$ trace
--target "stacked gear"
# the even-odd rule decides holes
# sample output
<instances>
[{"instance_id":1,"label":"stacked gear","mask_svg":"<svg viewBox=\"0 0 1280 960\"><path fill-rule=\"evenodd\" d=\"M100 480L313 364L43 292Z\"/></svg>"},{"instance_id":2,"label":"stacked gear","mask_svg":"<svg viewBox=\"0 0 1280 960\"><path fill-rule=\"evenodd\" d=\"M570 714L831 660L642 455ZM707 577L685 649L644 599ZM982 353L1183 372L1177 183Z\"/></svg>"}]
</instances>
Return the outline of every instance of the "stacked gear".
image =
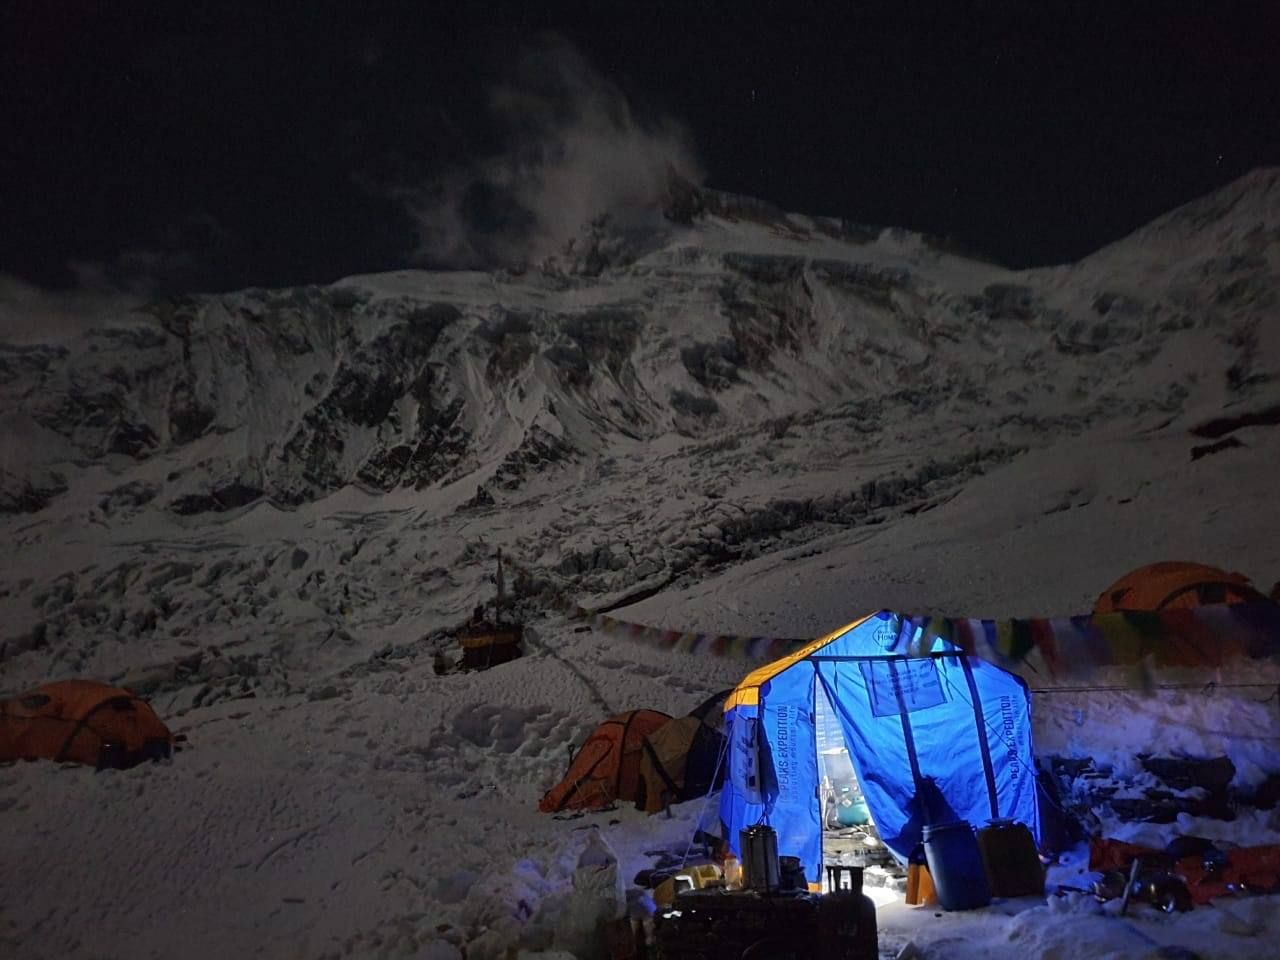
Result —
<instances>
[{"instance_id":1,"label":"stacked gear","mask_svg":"<svg viewBox=\"0 0 1280 960\"><path fill-rule=\"evenodd\" d=\"M1280 892L1280 845L1263 845L1248 847L1224 847L1203 838L1182 836L1176 838L1161 850L1114 839L1097 837L1090 841L1089 869L1104 874L1095 892L1101 899L1122 896L1128 883L1141 896L1167 912L1187 910L1223 897Z\"/></svg>"},{"instance_id":2,"label":"stacked gear","mask_svg":"<svg viewBox=\"0 0 1280 960\"><path fill-rule=\"evenodd\" d=\"M718 887L685 890L677 894L670 908L659 911L654 919L654 938L659 960L707 960L739 957L743 960L807 960L818 956L827 960L875 960L879 955L875 904L861 892L861 870L843 867L848 884L830 883L831 891L823 896L796 889L772 891L751 890L733 891Z\"/></svg>"}]
</instances>

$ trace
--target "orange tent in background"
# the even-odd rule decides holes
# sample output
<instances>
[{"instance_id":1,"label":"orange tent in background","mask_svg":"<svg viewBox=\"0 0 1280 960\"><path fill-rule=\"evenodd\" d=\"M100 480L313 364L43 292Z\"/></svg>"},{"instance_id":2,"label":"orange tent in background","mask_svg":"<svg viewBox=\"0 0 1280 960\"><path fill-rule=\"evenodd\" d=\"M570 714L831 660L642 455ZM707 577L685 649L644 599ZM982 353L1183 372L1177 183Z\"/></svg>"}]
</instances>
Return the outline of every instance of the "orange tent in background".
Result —
<instances>
[{"instance_id":1,"label":"orange tent in background","mask_svg":"<svg viewBox=\"0 0 1280 960\"><path fill-rule=\"evenodd\" d=\"M128 768L146 760L170 756L174 737L148 704L126 689L88 680L66 680L45 685L0 703L0 761L46 759L78 762L98 767Z\"/></svg>"},{"instance_id":2,"label":"orange tent in background","mask_svg":"<svg viewBox=\"0 0 1280 960\"><path fill-rule=\"evenodd\" d=\"M1153 611L1191 608L1209 605L1257 602L1267 599L1244 575L1197 563L1181 562L1160 562L1136 569L1120 579L1101 594L1094 606L1094 613L1108 613L1124 611Z\"/></svg>"},{"instance_id":3,"label":"orange tent in background","mask_svg":"<svg viewBox=\"0 0 1280 960\"><path fill-rule=\"evenodd\" d=\"M644 739L671 720L667 714L652 710L642 709L619 714L604 721L587 738L572 759L564 779L544 795L539 805L541 812L556 813L564 810L603 809L618 800L637 801L643 783L640 776Z\"/></svg>"}]
</instances>

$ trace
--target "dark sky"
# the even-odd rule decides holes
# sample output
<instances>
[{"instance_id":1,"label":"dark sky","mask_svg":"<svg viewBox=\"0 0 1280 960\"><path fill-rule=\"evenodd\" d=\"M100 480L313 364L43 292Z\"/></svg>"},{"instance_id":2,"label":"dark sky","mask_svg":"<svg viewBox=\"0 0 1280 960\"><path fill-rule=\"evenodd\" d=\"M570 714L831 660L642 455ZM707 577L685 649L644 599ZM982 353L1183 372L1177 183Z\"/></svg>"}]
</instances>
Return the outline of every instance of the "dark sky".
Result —
<instances>
[{"instance_id":1,"label":"dark sky","mask_svg":"<svg viewBox=\"0 0 1280 960\"><path fill-rule=\"evenodd\" d=\"M1014 267L1075 259L1183 202L1280 157L1280 3L1254 3L842 3L821 14L802 3L611 4L378 2L236 3L6 0L0 6L0 271L46 289L98 284L148 292L328 282L342 275L401 267L422 254L422 209L448 201L467 228L527 230L530 218L510 205L528 200L529 178L543 182L561 140L581 132L583 111L599 113L573 175L635 179L626 158L669 141L662 125L677 121L687 132L707 185L765 198L787 209L943 233ZM596 195L569 176L557 182L580 199ZM527 114L519 95L494 106L495 89L531 95ZM559 204L564 194L541 192L537 202Z\"/></svg>"}]
</instances>

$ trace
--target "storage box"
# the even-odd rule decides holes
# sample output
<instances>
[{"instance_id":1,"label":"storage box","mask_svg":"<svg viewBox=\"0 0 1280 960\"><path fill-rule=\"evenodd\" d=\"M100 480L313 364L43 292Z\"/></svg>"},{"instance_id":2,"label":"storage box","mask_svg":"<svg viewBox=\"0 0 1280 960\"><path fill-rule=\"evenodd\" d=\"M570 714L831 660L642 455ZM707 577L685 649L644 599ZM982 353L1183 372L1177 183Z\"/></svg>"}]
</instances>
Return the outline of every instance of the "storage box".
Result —
<instances>
[{"instance_id":1,"label":"storage box","mask_svg":"<svg viewBox=\"0 0 1280 960\"><path fill-rule=\"evenodd\" d=\"M932 880L927 865L911 863L908 867L905 902L910 905L933 905L938 903Z\"/></svg>"}]
</instances>

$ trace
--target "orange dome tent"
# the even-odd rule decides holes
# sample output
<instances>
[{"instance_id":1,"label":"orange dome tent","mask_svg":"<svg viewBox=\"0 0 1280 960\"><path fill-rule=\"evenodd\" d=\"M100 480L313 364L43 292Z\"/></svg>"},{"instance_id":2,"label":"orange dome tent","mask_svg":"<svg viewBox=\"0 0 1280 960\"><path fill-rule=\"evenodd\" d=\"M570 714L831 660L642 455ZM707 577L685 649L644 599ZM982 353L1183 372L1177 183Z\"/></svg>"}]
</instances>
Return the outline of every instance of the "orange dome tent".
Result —
<instances>
[{"instance_id":1,"label":"orange dome tent","mask_svg":"<svg viewBox=\"0 0 1280 960\"><path fill-rule=\"evenodd\" d=\"M572 759L564 779L545 794L538 807L542 812L557 813L567 809L603 809L617 800L637 801L642 784L640 769L645 739L672 719L667 714L643 708L611 717L599 725L587 738Z\"/></svg>"},{"instance_id":2,"label":"orange dome tent","mask_svg":"<svg viewBox=\"0 0 1280 960\"><path fill-rule=\"evenodd\" d=\"M146 702L127 690L88 680L69 680L51 683L0 702L0 761L47 759L78 762L98 767L128 768L146 760L170 756L174 737Z\"/></svg>"},{"instance_id":3,"label":"orange dome tent","mask_svg":"<svg viewBox=\"0 0 1280 960\"><path fill-rule=\"evenodd\" d=\"M1094 606L1094 613L1107 613L1123 611L1152 611L1190 608L1208 605L1246 603L1267 600L1244 575L1197 563L1181 562L1160 562L1139 568L1122 577L1100 595Z\"/></svg>"}]
</instances>

